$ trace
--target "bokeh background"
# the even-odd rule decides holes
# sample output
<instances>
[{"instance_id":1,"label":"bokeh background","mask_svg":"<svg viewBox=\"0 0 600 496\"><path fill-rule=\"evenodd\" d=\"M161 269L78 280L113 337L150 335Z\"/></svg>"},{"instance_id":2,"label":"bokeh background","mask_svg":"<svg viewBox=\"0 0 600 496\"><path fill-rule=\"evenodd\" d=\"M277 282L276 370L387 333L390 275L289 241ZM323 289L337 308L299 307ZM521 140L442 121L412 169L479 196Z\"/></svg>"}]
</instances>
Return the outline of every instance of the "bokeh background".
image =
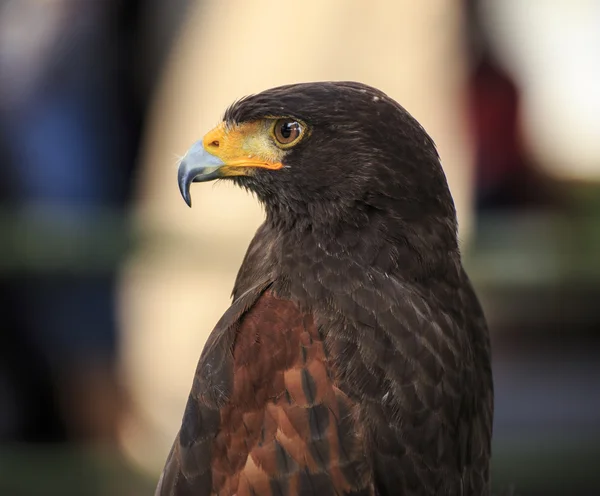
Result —
<instances>
[{"instance_id":1,"label":"bokeh background","mask_svg":"<svg viewBox=\"0 0 600 496\"><path fill-rule=\"evenodd\" d=\"M176 183L176 161L192 143L218 122L225 107L238 97L279 84L313 80L358 80L381 88L404 105L423 124L436 141L457 204L465 263L484 305L492 333L496 395L493 471L494 495L600 495L600 11L597 0L401 0L276 2L257 0L0 0L0 495L150 495L179 425L197 359L209 332L227 306L233 281L248 243L263 215L253 198L224 184L196 186L192 211L180 199Z\"/></svg>"}]
</instances>

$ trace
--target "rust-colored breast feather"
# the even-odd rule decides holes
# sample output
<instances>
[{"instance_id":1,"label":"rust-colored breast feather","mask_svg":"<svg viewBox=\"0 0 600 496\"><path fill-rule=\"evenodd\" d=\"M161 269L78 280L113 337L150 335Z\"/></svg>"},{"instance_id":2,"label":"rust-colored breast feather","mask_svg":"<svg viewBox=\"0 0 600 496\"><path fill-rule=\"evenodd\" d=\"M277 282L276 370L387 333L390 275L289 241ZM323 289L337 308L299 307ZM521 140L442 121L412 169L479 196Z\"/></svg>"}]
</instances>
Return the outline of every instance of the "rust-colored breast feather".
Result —
<instances>
[{"instance_id":1,"label":"rust-colored breast feather","mask_svg":"<svg viewBox=\"0 0 600 496\"><path fill-rule=\"evenodd\" d=\"M267 291L241 319L233 352L233 391L227 404L220 412L220 428L212 447L212 483L214 495L244 495L371 494L370 485L359 425L355 424L355 406L336 386L334 373L329 367L326 351L312 316L301 313L294 303L280 299Z\"/></svg>"}]
</instances>

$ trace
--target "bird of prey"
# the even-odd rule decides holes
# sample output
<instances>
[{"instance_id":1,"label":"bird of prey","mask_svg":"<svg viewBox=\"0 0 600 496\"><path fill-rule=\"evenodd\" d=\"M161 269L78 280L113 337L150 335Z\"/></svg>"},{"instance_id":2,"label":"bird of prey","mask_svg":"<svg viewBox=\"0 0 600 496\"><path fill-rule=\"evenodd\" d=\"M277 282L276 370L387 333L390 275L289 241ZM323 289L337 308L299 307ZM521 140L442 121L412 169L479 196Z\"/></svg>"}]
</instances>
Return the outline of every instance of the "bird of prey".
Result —
<instances>
[{"instance_id":1,"label":"bird of prey","mask_svg":"<svg viewBox=\"0 0 600 496\"><path fill-rule=\"evenodd\" d=\"M488 495L493 403L489 337L484 316L461 262L454 205L434 142L414 118L395 101L377 89L356 82L319 82L281 86L238 100L224 114L223 122L192 146L180 163L177 177L182 195L190 206L190 183L226 178L257 195L267 214L250 245L233 288L233 302L212 332L200 357L180 429L155 492L158 496L453 495Z\"/></svg>"}]
</instances>

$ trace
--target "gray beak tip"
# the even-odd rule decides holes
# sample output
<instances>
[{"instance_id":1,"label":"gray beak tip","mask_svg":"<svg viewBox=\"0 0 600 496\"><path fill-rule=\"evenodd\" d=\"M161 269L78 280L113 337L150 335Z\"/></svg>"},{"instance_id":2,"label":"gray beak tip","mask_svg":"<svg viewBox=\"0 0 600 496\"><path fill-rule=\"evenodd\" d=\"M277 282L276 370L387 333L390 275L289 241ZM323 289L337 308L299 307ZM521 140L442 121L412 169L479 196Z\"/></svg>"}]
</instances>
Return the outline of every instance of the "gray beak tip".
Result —
<instances>
[{"instance_id":1,"label":"gray beak tip","mask_svg":"<svg viewBox=\"0 0 600 496\"><path fill-rule=\"evenodd\" d=\"M215 156L210 154L203 148L202 141L199 141L190 149L181 162L178 169L178 182L180 193L190 209L192 205L190 189L192 182L203 182L213 180L218 178L222 175L219 170L224 164L222 160Z\"/></svg>"},{"instance_id":2,"label":"gray beak tip","mask_svg":"<svg viewBox=\"0 0 600 496\"><path fill-rule=\"evenodd\" d=\"M181 195L188 206L191 208L191 199L190 188L192 180L193 180L188 173L184 167L180 167L178 173L178 184Z\"/></svg>"}]
</instances>

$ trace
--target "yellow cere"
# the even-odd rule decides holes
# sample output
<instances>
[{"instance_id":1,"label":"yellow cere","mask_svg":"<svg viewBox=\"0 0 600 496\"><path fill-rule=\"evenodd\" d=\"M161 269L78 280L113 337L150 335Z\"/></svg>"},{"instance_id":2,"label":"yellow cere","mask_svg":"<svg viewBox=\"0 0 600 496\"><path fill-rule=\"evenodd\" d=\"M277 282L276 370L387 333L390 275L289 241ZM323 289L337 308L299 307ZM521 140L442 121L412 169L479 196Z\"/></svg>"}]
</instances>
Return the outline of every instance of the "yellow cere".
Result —
<instances>
[{"instance_id":1,"label":"yellow cere","mask_svg":"<svg viewBox=\"0 0 600 496\"><path fill-rule=\"evenodd\" d=\"M273 170L281 169L283 166L282 161L285 151L277 147L273 141L270 132L271 120L259 120L235 125L227 125L223 122L204 136L203 145L206 151L222 160L225 164L222 168L223 174L229 176L250 174L252 168L263 168Z\"/></svg>"}]
</instances>

